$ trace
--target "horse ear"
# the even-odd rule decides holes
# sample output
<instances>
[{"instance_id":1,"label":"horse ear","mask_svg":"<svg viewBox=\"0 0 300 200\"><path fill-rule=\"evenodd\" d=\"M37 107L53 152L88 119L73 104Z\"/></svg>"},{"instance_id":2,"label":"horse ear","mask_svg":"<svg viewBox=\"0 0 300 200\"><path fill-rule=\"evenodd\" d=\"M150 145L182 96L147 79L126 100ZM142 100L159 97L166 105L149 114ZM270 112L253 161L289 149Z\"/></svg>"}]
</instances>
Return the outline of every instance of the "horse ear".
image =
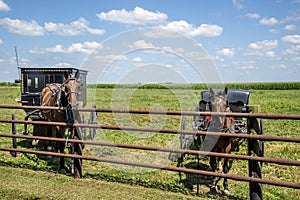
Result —
<instances>
[{"instance_id":1,"label":"horse ear","mask_svg":"<svg viewBox=\"0 0 300 200\"><path fill-rule=\"evenodd\" d=\"M76 71L75 76L76 79L79 79L80 75L80 71L78 71L80 70Z\"/></svg>"},{"instance_id":2,"label":"horse ear","mask_svg":"<svg viewBox=\"0 0 300 200\"><path fill-rule=\"evenodd\" d=\"M212 88L210 88L210 92L211 96L215 96L213 95L215 94Z\"/></svg>"},{"instance_id":3,"label":"horse ear","mask_svg":"<svg viewBox=\"0 0 300 200\"><path fill-rule=\"evenodd\" d=\"M69 78L70 74L70 72L69 71L65 71L64 74L65 80L67 80Z\"/></svg>"},{"instance_id":4,"label":"horse ear","mask_svg":"<svg viewBox=\"0 0 300 200\"><path fill-rule=\"evenodd\" d=\"M227 87L225 87L224 92L225 95L227 95L228 91Z\"/></svg>"}]
</instances>

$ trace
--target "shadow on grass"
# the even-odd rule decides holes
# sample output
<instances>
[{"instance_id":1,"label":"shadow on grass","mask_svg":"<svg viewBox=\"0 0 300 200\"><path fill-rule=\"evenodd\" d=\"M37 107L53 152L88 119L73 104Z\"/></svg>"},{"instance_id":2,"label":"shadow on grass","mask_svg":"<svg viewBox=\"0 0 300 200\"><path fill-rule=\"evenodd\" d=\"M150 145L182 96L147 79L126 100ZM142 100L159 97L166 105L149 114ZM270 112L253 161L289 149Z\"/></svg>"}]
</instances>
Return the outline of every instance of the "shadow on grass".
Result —
<instances>
[{"instance_id":1,"label":"shadow on grass","mask_svg":"<svg viewBox=\"0 0 300 200\"><path fill-rule=\"evenodd\" d=\"M141 186L147 188L159 189L164 191L175 192L196 196L202 197L206 198L206 197L218 199L229 199L233 200L244 199L239 197L233 196L226 197L220 192L212 195L209 191L209 187L212 181L212 177L205 176L186 173L178 173L178 181L174 180L169 182L161 181L150 180L148 176L133 176L129 173L119 172L114 171L95 173L88 170L84 171L83 178L89 178L97 180L102 180L110 182L116 182L129 185ZM41 156L30 154L21 154L16 158L4 159L0 159L0 165L5 166L28 169L37 171L45 171L53 173L58 173L59 163L59 157L54 157L50 158L46 156ZM180 167L188 168L192 169L209 170L209 166L200 162L198 167L198 162L188 162L190 163L185 163ZM33 140L23 140L18 142L18 147L36 149L41 150L45 150L44 144L37 147L33 147L31 143ZM160 176L160 172L155 172L154 176ZM199 194L197 194L196 190L197 184L199 187ZM72 176L70 172L68 172L67 175ZM84 164L85 166L89 166L89 164ZM66 163L70 160L66 159Z\"/></svg>"},{"instance_id":2,"label":"shadow on grass","mask_svg":"<svg viewBox=\"0 0 300 200\"><path fill-rule=\"evenodd\" d=\"M3 166L8 166L17 168L19 167L28 169L33 170L46 171L51 172L58 173L59 167L59 162L60 158L58 157L33 154L21 153L17 153L17 157L15 158L11 157L10 159L0 159L0 165ZM42 151L47 151L47 148L48 142L43 141L39 141L39 145L32 145L32 139L24 139L17 142L18 149L19 148L23 148ZM66 167L68 170L69 166L69 160L71 159L65 159ZM52 149L53 152L57 152L54 147ZM67 172L70 173L70 171Z\"/></svg>"},{"instance_id":3,"label":"shadow on grass","mask_svg":"<svg viewBox=\"0 0 300 200\"><path fill-rule=\"evenodd\" d=\"M179 172L179 177L180 181L184 186L190 193L194 193L197 195L206 195L210 197L211 198L223 199L238 200L245 199L240 197L232 195L231 196L227 196L221 191L220 190L216 193L211 193L210 188L211 185L214 177L212 176L207 176L198 174L184 173ZM186 163L182 162L179 162L177 166L186 168L191 169L196 169L206 171L210 171L210 166L206 164L201 163L201 161L198 163L197 161L194 161Z\"/></svg>"}]
</instances>

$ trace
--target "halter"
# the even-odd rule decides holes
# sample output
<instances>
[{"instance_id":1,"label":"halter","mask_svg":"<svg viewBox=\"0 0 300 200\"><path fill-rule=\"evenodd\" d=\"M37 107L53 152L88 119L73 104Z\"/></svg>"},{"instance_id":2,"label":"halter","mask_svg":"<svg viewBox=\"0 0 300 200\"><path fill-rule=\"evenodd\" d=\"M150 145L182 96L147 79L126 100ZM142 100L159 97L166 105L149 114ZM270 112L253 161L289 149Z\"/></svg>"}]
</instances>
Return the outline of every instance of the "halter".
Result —
<instances>
[{"instance_id":1,"label":"halter","mask_svg":"<svg viewBox=\"0 0 300 200\"><path fill-rule=\"evenodd\" d=\"M210 97L211 99L213 98L217 99L216 104L213 104L211 100L209 107L212 112L212 108L217 106L220 105L220 110L217 112L231 112L229 106L228 102L226 98L226 97L221 94L215 94L215 95ZM231 132L231 126L229 127L225 127L226 121L225 116L220 116L216 117L216 115L213 120L221 125L220 126L220 127L214 127L219 129L220 128L220 131L225 132ZM220 104L223 102L226 102L224 106L223 108ZM231 123L233 121L231 117L230 119ZM212 124L214 123L209 123ZM212 119L211 117L210 119Z\"/></svg>"},{"instance_id":2,"label":"halter","mask_svg":"<svg viewBox=\"0 0 300 200\"><path fill-rule=\"evenodd\" d=\"M217 102L217 105L221 103L221 99L224 101L226 101L226 103L223 109L225 110L223 111L223 110L219 112L225 112L226 112L227 108L229 108L227 99L225 99L227 98L223 96L218 94L219 95L215 95L213 98L219 98ZM212 103L208 106L210 106L210 110L212 110L213 104ZM211 98L213 97L209 97Z\"/></svg>"}]
</instances>

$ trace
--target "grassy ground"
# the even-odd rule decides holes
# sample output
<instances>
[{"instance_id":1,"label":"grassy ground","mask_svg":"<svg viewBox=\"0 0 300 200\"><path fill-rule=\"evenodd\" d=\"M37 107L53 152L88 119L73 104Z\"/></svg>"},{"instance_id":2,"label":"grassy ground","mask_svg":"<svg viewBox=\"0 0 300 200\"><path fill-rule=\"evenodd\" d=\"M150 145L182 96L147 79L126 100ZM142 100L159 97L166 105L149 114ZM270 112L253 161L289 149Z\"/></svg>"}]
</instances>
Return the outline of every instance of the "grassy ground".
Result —
<instances>
[{"instance_id":1,"label":"grassy ground","mask_svg":"<svg viewBox=\"0 0 300 200\"><path fill-rule=\"evenodd\" d=\"M122 196L126 199L190 199L197 198L228 199L220 194L211 196L207 194L210 177L198 177L188 174L183 174L181 183L178 173L130 167L124 167L102 163L84 161L83 166L84 180L75 180L69 176L61 176L56 174L58 164L58 160L54 158L50 159L33 155L18 154L17 158L12 158L8 153L0 152L0 166L2 174L0 178L0 195L5 199L66 199L71 197L76 199L113 199ZM99 107L107 108L111 107L123 109L140 109L193 110L199 98L199 91L155 89L142 89L138 90L128 89L96 88L98 89L88 88L88 106L95 104ZM300 114L300 90L253 90L251 96L251 104L260 105L260 112ZM179 145L178 136L149 133L135 133L123 131L98 130L97 140L132 144L158 146L162 147ZM156 127L179 129L181 118L174 116L161 116L112 114L98 113L99 124ZM83 154L87 155L98 155L108 157L148 163L159 163L176 166L176 163L168 159L170 155L166 154L132 150L117 150L113 148L96 148L88 145ZM263 164L263 177L267 179L286 181L300 183L299 167L293 167L270 164ZM285 120L264 120L266 134L295 137L299 137L300 127L299 121ZM266 142L265 147L265 157L286 158L300 160L299 144L292 144L276 142ZM299 190L263 185L264 199L299 199ZM232 195L230 199L248 199L248 183L229 180ZM1 95L0 104L19 105L13 100L20 95L19 88L3 87L0 90ZM247 162L241 161L235 161L230 173L243 175L247 175ZM9 119L13 112L17 119L23 119L25 113L21 110L1 110L0 119ZM187 167L195 167L196 161L195 156L189 156L183 165ZM11 124L0 124L0 133L9 133ZM0 138L0 147L11 147L11 140ZM196 195L196 179L200 180L200 194ZM27 141L19 141L19 147L31 146ZM204 170L208 167L208 162L204 159L200 162ZM239 154L246 154L246 145L241 147ZM23 126L17 125L18 132L23 131ZM87 113L86 119L90 118Z\"/></svg>"}]
</instances>

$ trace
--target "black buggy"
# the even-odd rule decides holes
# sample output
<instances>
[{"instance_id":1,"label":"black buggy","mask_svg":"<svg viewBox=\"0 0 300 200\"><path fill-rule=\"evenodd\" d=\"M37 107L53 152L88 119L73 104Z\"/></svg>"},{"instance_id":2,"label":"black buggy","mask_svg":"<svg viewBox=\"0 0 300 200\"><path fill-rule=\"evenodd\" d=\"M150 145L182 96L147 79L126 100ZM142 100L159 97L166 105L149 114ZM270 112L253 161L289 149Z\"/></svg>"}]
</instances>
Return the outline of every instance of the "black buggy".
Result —
<instances>
[{"instance_id":1,"label":"black buggy","mask_svg":"<svg viewBox=\"0 0 300 200\"><path fill-rule=\"evenodd\" d=\"M79 77L76 77L78 81L82 84L82 89L77 100L78 108L86 106L87 102L86 101L87 97L86 82L87 71L85 70L74 68L20 68L21 76L20 84L21 86L21 98L16 100L24 106L41 106L41 93L44 88L50 85L57 84L62 85L66 80L65 74L79 74ZM25 108L26 115L25 120L40 121L48 121L41 109L31 108ZM47 126L35 124L34 123L32 135L35 136L44 136L49 137L53 136L53 126ZM84 115L77 110L72 111L71 113L67 109L60 112L65 112L67 122L67 117L72 118L72 123L85 123ZM82 159L71 159L71 171L74 176L78 177L82 177ZM84 147L82 143L71 143L69 146L69 153L72 154L82 155L82 151ZM86 128L81 127L77 127L74 134L76 139L86 139ZM87 123L97 124L98 122L96 111L90 113L90 118ZM89 139L93 140L96 134L96 128L89 128L90 135ZM27 124L24 124L24 130L23 134L28 134L30 133L27 128ZM47 145L47 150L52 150L52 145L47 144L41 144L42 147ZM36 140L32 140L32 145L38 145L40 141ZM15 149L17 147L17 143L15 139L13 139L13 145ZM60 173L66 174L63 166L64 171L60 171ZM60 162L60 163L64 163L62 156ZM94 109L97 106L93 105Z\"/></svg>"},{"instance_id":2,"label":"black buggy","mask_svg":"<svg viewBox=\"0 0 300 200\"><path fill-rule=\"evenodd\" d=\"M87 103L86 101L87 97L86 83L87 77L87 71L82 69L74 68L20 68L21 78L20 82L21 84L21 99L15 99L23 105L21 106L41 106L41 90L49 84L53 83L57 83L62 84L65 80L64 76L65 72L74 72L79 71L80 73L79 81L83 84L83 90L79 96L79 107L85 107ZM40 110L30 109L24 109L26 113L25 121L26 120L30 119L34 121L48 121L43 115ZM47 130L44 126L38 125L34 125L32 134L35 136L47 136ZM87 123L97 123L97 116L96 112L91 112L90 118ZM96 132L96 128L90 128L89 131L91 139L94 139ZM81 123L85 123L84 115L80 115L78 122ZM86 129L84 128L79 129L82 133L84 139L86 139ZM25 123L24 134L29 134L26 124ZM95 107L95 105L92 106Z\"/></svg>"},{"instance_id":3,"label":"black buggy","mask_svg":"<svg viewBox=\"0 0 300 200\"><path fill-rule=\"evenodd\" d=\"M258 107L254 105L249 105L250 95L250 91L241 89L228 89L226 97L231 112L236 113L253 113L258 112ZM253 118L233 117L232 120L234 133L239 134L264 134L264 128L262 119ZM200 150L203 143L204 137L201 135L192 135L180 134L180 148L183 149L195 148ZM200 112L211 112L210 90L200 91L200 100L196 107L195 111ZM209 126L210 120L210 116L198 115L194 115L192 123L192 129L195 131L207 131ZM263 141L251 139L248 142L248 155L257 156L264 157L264 145ZM249 172L249 176L254 177L260 178L263 176L261 174L262 162L248 160ZM255 183L250 183L250 188L251 196L258 196L262 197L262 191L261 184ZM232 150L233 151L239 151L239 145L246 139L234 138L236 144ZM186 116L182 116L181 129L186 131L187 127L187 121ZM185 158L185 154L182 154L180 158L179 157L179 162L183 162ZM198 157L198 164L199 162L199 155Z\"/></svg>"}]
</instances>

